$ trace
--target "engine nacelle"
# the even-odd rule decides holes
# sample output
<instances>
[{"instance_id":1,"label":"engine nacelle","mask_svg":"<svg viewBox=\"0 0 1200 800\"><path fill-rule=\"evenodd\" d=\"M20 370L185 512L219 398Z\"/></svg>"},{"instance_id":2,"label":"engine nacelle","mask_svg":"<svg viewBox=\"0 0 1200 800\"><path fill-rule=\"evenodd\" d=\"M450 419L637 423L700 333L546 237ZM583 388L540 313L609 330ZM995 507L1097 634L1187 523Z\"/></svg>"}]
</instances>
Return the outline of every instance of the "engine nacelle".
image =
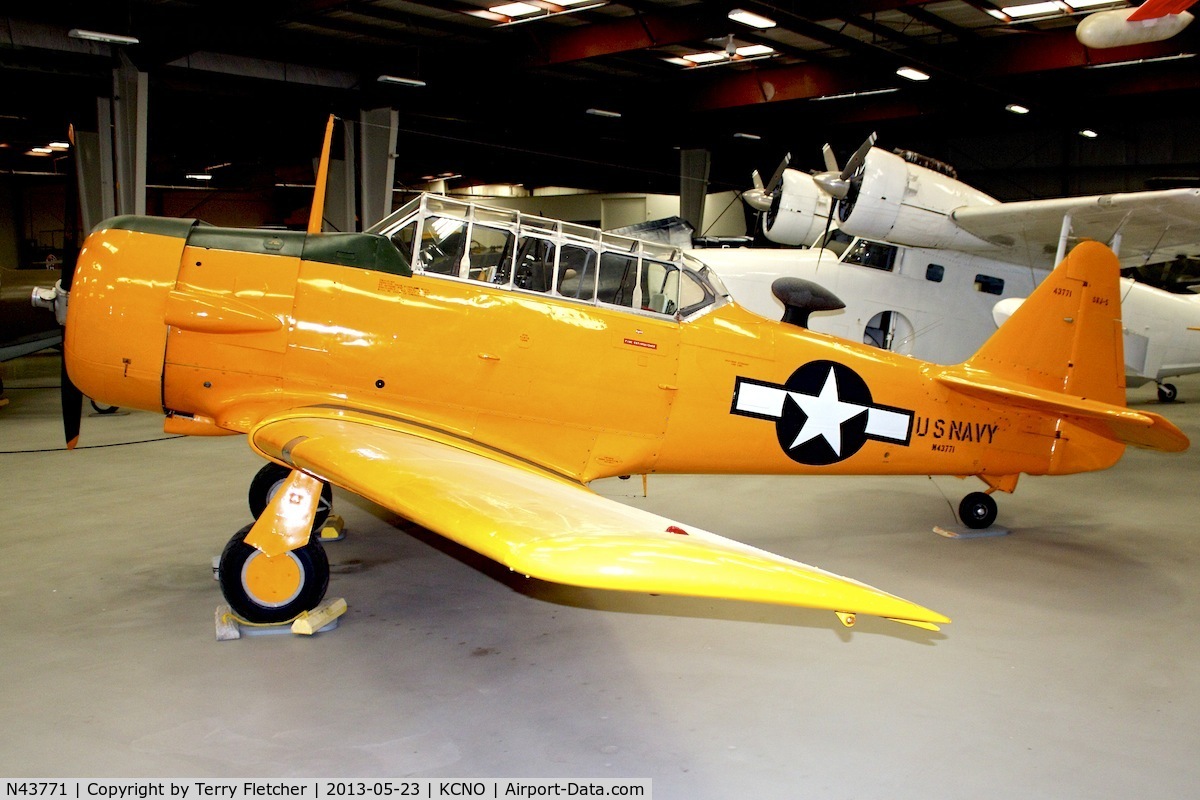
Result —
<instances>
[{"instance_id":1,"label":"engine nacelle","mask_svg":"<svg viewBox=\"0 0 1200 800\"><path fill-rule=\"evenodd\" d=\"M779 244L790 245L810 245L824 229L829 213L831 199L815 184L811 175L796 170L788 169L783 172L782 182L776 192L771 209L764 216L763 230L767 238Z\"/></svg>"},{"instance_id":2,"label":"engine nacelle","mask_svg":"<svg viewBox=\"0 0 1200 800\"><path fill-rule=\"evenodd\" d=\"M852 176L849 194L837 204L840 229L847 234L909 246L932 248L954 247L968 250L986 247L987 243L961 230L949 216L960 207L997 204L996 200L949 176L908 161L896 154L874 148L867 154L860 175Z\"/></svg>"}]
</instances>

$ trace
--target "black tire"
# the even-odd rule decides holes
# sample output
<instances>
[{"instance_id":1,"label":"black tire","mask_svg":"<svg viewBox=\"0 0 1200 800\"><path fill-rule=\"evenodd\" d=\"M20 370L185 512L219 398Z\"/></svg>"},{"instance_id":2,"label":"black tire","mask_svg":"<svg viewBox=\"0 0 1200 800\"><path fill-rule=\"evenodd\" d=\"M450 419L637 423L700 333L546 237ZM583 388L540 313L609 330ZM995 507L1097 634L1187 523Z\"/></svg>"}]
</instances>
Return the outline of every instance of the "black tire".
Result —
<instances>
[{"instance_id":1,"label":"black tire","mask_svg":"<svg viewBox=\"0 0 1200 800\"><path fill-rule=\"evenodd\" d=\"M236 614L248 622L273 624L285 622L317 606L326 594L330 572L327 557L318 539L312 537L305 546L272 558L242 541L253 525L247 525L232 537L222 552L219 563L219 580L224 597Z\"/></svg>"},{"instance_id":2,"label":"black tire","mask_svg":"<svg viewBox=\"0 0 1200 800\"><path fill-rule=\"evenodd\" d=\"M1159 384L1157 392L1159 401L1165 403L1173 403L1177 398L1177 388L1172 384L1169 383Z\"/></svg>"},{"instance_id":3,"label":"black tire","mask_svg":"<svg viewBox=\"0 0 1200 800\"><path fill-rule=\"evenodd\" d=\"M292 469L271 462L263 466L252 479L248 494L249 507L254 520L259 518L278 489L291 473ZM322 482L321 498L314 518L312 530L316 532L322 528L332 510L332 487L327 483Z\"/></svg>"},{"instance_id":4,"label":"black tire","mask_svg":"<svg viewBox=\"0 0 1200 800\"><path fill-rule=\"evenodd\" d=\"M959 517L963 524L972 529L980 529L987 528L995 522L998 512L997 504L991 496L982 492L973 492L964 497L959 506Z\"/></svg>"},{"instance_id":5,"label":"black tire","mask_svg":"<svg viewBox=\"0 0 1200 800\"><path fill-rule=\"evenodd\" d=\"M116 406L103 406L99 404L94 400L89 400L91 406L97 414L106 415L116 413L120 408Z\"/></svg>"}]
</instances>

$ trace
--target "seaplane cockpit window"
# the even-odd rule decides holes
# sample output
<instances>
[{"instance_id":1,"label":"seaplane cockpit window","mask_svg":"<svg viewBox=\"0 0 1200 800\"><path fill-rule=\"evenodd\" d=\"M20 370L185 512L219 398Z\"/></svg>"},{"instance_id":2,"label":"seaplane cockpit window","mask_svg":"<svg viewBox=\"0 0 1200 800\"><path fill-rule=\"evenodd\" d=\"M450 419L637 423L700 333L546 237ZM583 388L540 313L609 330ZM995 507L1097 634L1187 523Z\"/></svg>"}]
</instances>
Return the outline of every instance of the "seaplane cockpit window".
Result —
<instances>
[{"instance_id":1,"label":"seaplane cockpit window","mask_svg":"<svg viewBox=\"0 0 1200 800\"><path fill-rule=\"evenodd\" d=\"M848 264L854 264L879 270L890 271L894 269L895 258L898 248L892 245L860 239L843 255L841 262Z\"/></svg>"},{"instance_id":2,"label":"seaplane cockpit window","mask_svg":"<svg viewBox=\"0 0 1200 800\"><path fill-rule=\"evenodd\" d=\"M521 239L517 253L515 265L514 284L516 288L539 292L549 292L552 288L555 265L556 248L554 244L546 239L531 236Z\"/></svg>"},{"instance_id":3,"label":"seaplane cockpit window","mask_svg":"<svg viewBox=\"0 0 1200 800\"><path fill-rule=\"evenodd\" d=\"M514 237L510 231L477 224L472 224L468 254L469 263L467 277L473 280L491 283L507 283L507 270L502 268L511 255L511 242Z\"/></svg>"},{"instance_id":4,"label":"seaplane cockpit window","mask_svg":"<svg viewBox=\"0 0 1200 800\"><path fill-rule=\"evenodd\" d=\"M560 249L559 256L557 286L557 293L568 298L590 301L596 296L596 271L597 255L595 250L577 245L566 244Z\"/></svg>"},{"instance_id":5,"label":"seaplane cockpit window","mask_svg":"<svg viewBox=\"0 0 1200 800\"><path fill-rule=\"evenodd\" d=\"M467 221L448 217L432 216L425 219L417 264L424 272L458 276L467 242Z\"/></svg>"},{"instance_id":6,"label":"seaplane cockpit window","mask_svg":"<svg viewBox=\"0 0 1200 800\"><path fill-rule=\"evenodd\" d=\"M637 282L637 261L635 257L613 252L604 252L600 260L598 298L601 302L628 307L633 307L634 293Z\"/></svg>"}]
</instances>

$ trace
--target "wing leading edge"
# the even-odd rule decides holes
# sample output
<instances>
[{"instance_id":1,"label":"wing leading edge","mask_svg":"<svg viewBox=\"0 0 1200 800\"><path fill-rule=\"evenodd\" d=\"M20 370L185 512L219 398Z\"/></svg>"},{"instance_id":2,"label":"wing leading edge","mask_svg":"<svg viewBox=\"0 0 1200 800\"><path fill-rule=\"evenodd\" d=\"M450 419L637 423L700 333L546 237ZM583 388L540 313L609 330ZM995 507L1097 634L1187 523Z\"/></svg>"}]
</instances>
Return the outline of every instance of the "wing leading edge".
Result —
<instances>
[{"instance_id":1,"label":"wing leading edge","mask_svg":"<svg viewBox=\"0 0 1200 800\"><path fill-rule=\"evenodd\" d=\"M252 445L263 455L319 477L362 496L529 577L592 588L753 601L834 610L846 625L853 624L854 614L869 614L933 630L948 617L864 584L697 529L677 523L596 495L584 486L548 473L533 465L439 433L377 415L322 407L304 409L264 421L251 434Z\"/></svg>"}]
</instances>

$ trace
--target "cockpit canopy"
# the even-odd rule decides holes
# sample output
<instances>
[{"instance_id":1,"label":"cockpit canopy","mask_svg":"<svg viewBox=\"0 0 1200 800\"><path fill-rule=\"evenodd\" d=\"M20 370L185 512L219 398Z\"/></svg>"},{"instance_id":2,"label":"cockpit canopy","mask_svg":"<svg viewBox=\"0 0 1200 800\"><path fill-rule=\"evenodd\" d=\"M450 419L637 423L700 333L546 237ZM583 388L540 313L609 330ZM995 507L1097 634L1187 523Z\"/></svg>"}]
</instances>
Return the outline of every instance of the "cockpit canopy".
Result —
<instances>
[{"instance_id":1,"label":"cockpit canopy","mask_svg":"<svg viewBox=\"0 0 1200 800\"><path fill-rule=\"evenodd\" d=\"M604 232L596 228L424 193L393 213L369 230L389 238L416 273L442 275L454 279L477 282L516 291L533 292L584 303L624 307L634 311L686 319L727 300L728 293L717 277L705 266L672 246Z\"/></svg>"}]
</instances>

